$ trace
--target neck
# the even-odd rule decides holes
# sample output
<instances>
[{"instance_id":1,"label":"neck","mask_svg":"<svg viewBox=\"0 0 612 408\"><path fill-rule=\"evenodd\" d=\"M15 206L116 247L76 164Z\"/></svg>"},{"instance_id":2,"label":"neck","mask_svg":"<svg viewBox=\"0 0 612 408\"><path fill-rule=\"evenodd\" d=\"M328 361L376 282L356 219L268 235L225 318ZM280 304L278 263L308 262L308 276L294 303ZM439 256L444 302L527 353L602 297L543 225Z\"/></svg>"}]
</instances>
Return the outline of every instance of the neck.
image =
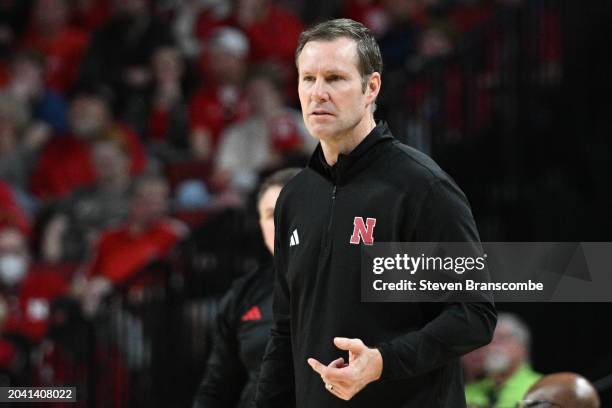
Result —
<instances>
[{"instance_id":1,"label":"neck","mask_svg":"<svg viewBox=\"0 0 612 408\"><path fill-rule=\"evenodd\" d=\"M326 162L331 166L335 165L338 159L339 154L348 154L356 148L376 126L376 124L372 115L368 115L353 128L342 134L337 134L325 139L321 139L321 146Z\"/></svg>"}]
</instances>

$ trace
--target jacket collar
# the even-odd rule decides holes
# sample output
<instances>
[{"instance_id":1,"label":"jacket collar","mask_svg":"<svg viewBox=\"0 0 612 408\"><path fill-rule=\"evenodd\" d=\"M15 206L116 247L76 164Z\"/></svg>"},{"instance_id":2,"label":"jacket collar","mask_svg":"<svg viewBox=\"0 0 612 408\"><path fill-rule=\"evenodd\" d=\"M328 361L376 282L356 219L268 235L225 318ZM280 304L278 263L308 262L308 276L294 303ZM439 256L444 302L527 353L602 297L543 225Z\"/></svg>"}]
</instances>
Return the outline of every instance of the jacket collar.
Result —
<instances>
[{"instance_id":1,"label":"jacket collar","mask_svg":"<svg viewBox=\"0 0 612 408\"><path fill-rule=\"evenodd\" d=\"M389 142L394 139L386 123L381 120L377 125L361 142L355 149L348 154L339 154L338 159L335 165L331 166L326 162L320 143L318 144L309 161L308 166L309 167L324 177L330 180L336 185L340 185L347 181L351 176L357 173L371 161L365 159L371 159L375 154L375 147L384 142Z\"/></svg>"}]
</instances>

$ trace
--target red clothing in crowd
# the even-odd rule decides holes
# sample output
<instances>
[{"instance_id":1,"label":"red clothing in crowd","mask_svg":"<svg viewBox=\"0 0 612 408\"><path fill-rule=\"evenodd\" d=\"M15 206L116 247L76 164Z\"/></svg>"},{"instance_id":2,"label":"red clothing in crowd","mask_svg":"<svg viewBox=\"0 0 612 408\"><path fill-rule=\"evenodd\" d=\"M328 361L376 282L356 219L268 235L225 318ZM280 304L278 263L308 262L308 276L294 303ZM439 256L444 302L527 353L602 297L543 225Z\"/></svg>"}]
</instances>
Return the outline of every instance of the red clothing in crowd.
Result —
<instances>
[{"instance_id":1,"label":"red clothing in crowd","mask_svg":"<svg viewBox=\"0 0 612 408\"><path fill-rule=\"evenodd\" d=\"M121 283L134 276L152 261L165 257L184 234L182 224L172 220L161 220L142 233L135 234L131 232L128 225L109 230L102 234L98 242L95 253L95 258L90 271L93 276L104 276L116 284Z\"/></svg>"},{"instance_id":2,"label":"red clothing in crowd","mask_svg":"<svg viewBox=\"0 0 612 408\"><path fill-rule=\"evenodd\" d=\"M249 108L248 104L243 96L239 94L226 98L223 97L223 91L217 87L212 87L199 90L193 97L190 104L190 126L193 131L199 129L204 129L209 131L211 135L213 147L218 146L219 137L226 126L243 120L249 115Z\"/></svg>"},{"instance_id":3,"label":"red clothing in crowd","mask_svg":"<svg viewBox=\"0 0 612 408\"><path fill-rule=\"evenodd\" d=\"M59 91L66 91L72 86L77 76L80 63L88 42L88 34L80 29L72 28L66 28L56 35L50 37L38 32L35 27L31 27L25 36L22 42L22 47L34 49L44 54L47 60L47 84L49 87Z\"/></svg>"},{"instance_id":4,"label":"red clothing in crowd","mask_svg":"<svg viewBox=\"0 0 612 408\"><path fill-rule=\"evenodd\" d=\"M65 278L52 267L40 266L34 266L29 272L20 286L17 303L9 306L9 313L3 329L4 332L21 335L33 343L41 341L47 333L49 322L51 304L55 299L68 293L69 285Z\"/></svg>"},{"instance_id":5,"label":"red clothing in crowd","mask_svg":"<svg viewBox=\"0 0 612 408\"><path fill-rule=\"evenodd\" d=\"M53 199L60 198L66 194L72 192L78 188L93 184L95 180L95 173L92 161L90 145L87 141L72 136L53 138L45 147L39 158L31 180L31 191L37 196L44 199ZM143 146L137 135L127 127L119 125L109 136L112 140L116 140L126 146L131 160L131 174L138 174L144 170L146 163L146 158Z\"/></svg>"},{"instance_id":6,"label":"red clothing in crowd","mask_svg":"<svg viewBox=\"0 0 612 408\"><path fill-rule=\"evenodd\" d=\"M294 62L295 52L300 34L304 28L302 23L296 16L271 4L269 12L263 20L255 23L247 27L239 27L244 31L248 38L250 43L250 59L257 62L264 61L274 61L293 66Z\"/></svg>"},{"instance_id":7,"label":"red clothing in crowd","mask_svg":"<svg viewBox=\"0 0 612 408\"><path fill-rule=\"evenodd\" d=\"M6 226L13 226L17 228L27 235L29 234L31 226L30 221L18 204L9 185L0 180L0 228Z\"/></svg>"},{"instance_id":8,"label":"red clothing in crowd","mask_svg":"<svg viewBox=\"0 0 612 408\"><path fill-rule=\"evenodd\" d=\"M353 20L360 22L373 31L375 35L382 35L387 30L389 22L389 17L386 10L379 0L370 1L356 0L350 0L345 3L343 15Z\"/></svg>"}]
</instances>

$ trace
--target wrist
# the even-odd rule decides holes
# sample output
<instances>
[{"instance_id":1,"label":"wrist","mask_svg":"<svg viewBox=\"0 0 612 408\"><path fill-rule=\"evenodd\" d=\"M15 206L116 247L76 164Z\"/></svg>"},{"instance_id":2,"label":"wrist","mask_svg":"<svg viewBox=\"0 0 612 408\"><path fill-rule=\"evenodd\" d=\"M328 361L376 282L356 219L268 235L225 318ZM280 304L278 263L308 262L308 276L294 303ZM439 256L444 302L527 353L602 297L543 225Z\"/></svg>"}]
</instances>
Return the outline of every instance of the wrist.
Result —
<instances>
[{"instance_id":1,"label":"wrist","mask_svg":"<svg viewBox=\"0 0 612 408\"><path fill-rule=\"evenodd\" d=\"M374 369L372 374L373 378L372 381L376 381L380 379L382 375L383 367L383 360L382 355L378 349L376 348L372 348L372 358L374 363L373 366Z\"/></svg>"}]
</instances>

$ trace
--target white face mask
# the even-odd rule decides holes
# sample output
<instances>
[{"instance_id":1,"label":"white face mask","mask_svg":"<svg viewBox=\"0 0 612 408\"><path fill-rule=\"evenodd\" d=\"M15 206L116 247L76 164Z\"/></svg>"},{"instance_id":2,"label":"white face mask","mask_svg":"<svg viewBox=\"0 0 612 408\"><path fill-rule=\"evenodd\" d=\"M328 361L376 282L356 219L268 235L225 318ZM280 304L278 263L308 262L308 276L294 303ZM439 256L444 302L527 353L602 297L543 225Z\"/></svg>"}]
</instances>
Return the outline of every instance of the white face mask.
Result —
<instances>
[{"instance_id":1,"label":"white face mask","mask_svg":"<svg viewBox=\"0 0 612 408\"><path fill-rule=\"evenodd\" d=\"M501 374L505 372L510 368L511 362L511 358L506 352L502 351L491 351L487 353L484 361L483 368L487 375L492 375Z\"/></svg>"},{"instance_id":2,"label":"white face mask","mask_svg":"<svg viewBox=\"0 0 612 408\"><path fill-rule=\"evenodd\" d=\"M0 258L0 279L4 285L9 286L13 286L21 281L25 275L27 271L27 263L23 256L16 255L5 255Z\"/></svg>"}]
</instances>

